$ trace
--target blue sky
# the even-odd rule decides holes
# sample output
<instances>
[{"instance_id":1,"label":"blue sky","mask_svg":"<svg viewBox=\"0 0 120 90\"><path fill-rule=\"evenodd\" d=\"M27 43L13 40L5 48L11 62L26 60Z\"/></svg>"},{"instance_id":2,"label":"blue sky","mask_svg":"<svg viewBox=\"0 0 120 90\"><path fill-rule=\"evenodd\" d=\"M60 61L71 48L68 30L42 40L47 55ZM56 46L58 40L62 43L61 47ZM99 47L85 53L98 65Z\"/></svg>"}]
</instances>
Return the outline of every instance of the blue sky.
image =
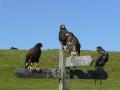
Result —
<instances>
[{"instance_id":1,"label":"blue sky","mask_svg":"<svg viewBox=\"0 0 120 90\"><path fill-rule=\"evenodd\" d=\"M51 49L58 48L58 50L61 46L58 40L59 27L61 24L65 24L68 30L72 32L76 35L80 42L82 46L81 50L82 49L89 50L95 50L96 46L100 45L101 46L105 49L111 51L120 51L120 41L119 43L120 35L120 0L0 0L0 49L8 49L12 46L16 47L20 49L28 49L35 45L38 42L42 42L44 47L42 48L45 49Z\"/></svg>"}]
</instances>

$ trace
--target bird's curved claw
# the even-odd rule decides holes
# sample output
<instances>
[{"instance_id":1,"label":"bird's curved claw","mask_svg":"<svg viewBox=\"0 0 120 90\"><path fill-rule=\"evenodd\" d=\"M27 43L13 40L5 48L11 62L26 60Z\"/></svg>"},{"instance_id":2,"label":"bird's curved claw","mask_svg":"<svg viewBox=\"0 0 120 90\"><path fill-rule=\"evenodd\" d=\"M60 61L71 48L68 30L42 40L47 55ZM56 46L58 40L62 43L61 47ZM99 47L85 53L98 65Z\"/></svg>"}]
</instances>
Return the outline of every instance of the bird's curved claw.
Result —
<instances>
[{"instance_id":1,"label":"bird's curved claw","mask_svg":"<svg viewBox=\"0 0 120 90\"><path fill-rule=\"evenodd\" d=\"M75 59L77 55L76 52L71 52L71 56L70 54L71 59Z\"/></svg>"},{"instance_id":2,"label":"bird's curved claw","mask_svg":"<svg viewBox=\"0 0 120 90\"><path fill-rule=\"evenodd\" d=\"M32 66L28 66L28 69L29 71L33 71L33 67Z\"/></svg>"},{"instance_id":3,"label":"bird's curved claw","mask_svg":"<svg viewBox=\"0 0 120 90\"><path fill-rule=\"evenodd\" d=\"M39 71L41 69L39 68L35 68L35 70Z\"/></svg>"}]
</instances>

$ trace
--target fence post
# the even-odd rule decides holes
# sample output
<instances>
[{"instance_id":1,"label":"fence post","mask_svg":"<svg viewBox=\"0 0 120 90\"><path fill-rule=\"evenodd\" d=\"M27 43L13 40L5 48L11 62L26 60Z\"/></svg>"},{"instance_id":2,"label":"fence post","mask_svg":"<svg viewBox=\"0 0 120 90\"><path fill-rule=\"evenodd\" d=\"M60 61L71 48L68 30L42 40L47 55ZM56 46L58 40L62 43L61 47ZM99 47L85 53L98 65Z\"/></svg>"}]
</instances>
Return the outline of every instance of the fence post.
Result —
<instances>
[{"instance_id":1,"label":"fence post","mask_svg":"<svg viewBox=\"0 0 120 90\"><path fill-rule=\"evenodd\" d=\"M66 66L65 68L66 61L66 57L64 53L64 51L60 51L59 54L59 90L69 90L69 80L70 79L66 78Z\"/></svg>"}]
</instances>

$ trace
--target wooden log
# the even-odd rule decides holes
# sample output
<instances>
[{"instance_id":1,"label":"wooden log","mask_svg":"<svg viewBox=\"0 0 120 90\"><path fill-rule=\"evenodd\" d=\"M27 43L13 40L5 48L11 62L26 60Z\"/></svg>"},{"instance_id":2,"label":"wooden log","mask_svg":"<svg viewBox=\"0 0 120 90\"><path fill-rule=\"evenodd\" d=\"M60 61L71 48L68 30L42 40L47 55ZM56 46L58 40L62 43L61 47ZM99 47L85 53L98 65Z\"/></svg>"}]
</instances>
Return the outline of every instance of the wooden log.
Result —
<instances>
[{"instance_id":1,"label":"wooden log","mask_svg":"<svg viewBox=\"0 0 120 90\"><path fill-rule=\"evenodd\" d=\"M29 70L25 69L17 69L15 75L16 73L16 77L21 78L56 78L54 79L59 78L60 80L59 73L58 74L59 70L57 69L41 69L40 71L36 71L30 72ZM101 79L99 78L103 79L107 79L108 77L108 75L106 71L104 70L101 71L101 74L99 71L93 70L84 70L74 69L76 70L72 69L74 70L70 70L70 79Z\"/></svg>"},{"instance_id":2,"label":"wooden log","mask_svg":"<svg viewBox=\"0 0 120 90\"><path fill-rule=\"evenodd\" d=\"M41 69L37 71L38 70L31 71L27 69L17 69L16 72L16 77L21 78L57 78L58 76L58 70L56 69Z\"/></svg>"},{"instance_id":3,"label":"wooden log","mask_svg":"<svg viewBox=\"0 0 120 90\"><path fill-rule=\"evenodd\" d=\"M77 69L79 70L70 70L70 78L73 79L100 79L104 80L108 78L108 75L106 71L104 70L100 72L95 70L81 70Z\"/></svg>"}]
</instances>

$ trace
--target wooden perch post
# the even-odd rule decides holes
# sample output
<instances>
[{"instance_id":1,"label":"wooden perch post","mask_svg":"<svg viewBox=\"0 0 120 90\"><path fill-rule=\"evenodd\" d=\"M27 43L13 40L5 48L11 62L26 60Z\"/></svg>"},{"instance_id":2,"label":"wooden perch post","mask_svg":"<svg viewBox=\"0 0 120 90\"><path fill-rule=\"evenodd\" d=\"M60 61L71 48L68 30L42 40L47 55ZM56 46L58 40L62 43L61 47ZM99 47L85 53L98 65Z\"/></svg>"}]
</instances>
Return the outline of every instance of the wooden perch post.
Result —
<instances>
[{"instance_id":1,"label":"wooden perch post","mask_svg":"<svg viewBox=\"0 0 120 90\"><path fill-rule=\"evenodd\" d=\"M69 78L66 78L66 74L67 76L66 71L66 66L65 68L66 62L66 53L65 55L64 51L60 51L59 54L59 90L69 90Z\"/></svg>"}]
</instances>

